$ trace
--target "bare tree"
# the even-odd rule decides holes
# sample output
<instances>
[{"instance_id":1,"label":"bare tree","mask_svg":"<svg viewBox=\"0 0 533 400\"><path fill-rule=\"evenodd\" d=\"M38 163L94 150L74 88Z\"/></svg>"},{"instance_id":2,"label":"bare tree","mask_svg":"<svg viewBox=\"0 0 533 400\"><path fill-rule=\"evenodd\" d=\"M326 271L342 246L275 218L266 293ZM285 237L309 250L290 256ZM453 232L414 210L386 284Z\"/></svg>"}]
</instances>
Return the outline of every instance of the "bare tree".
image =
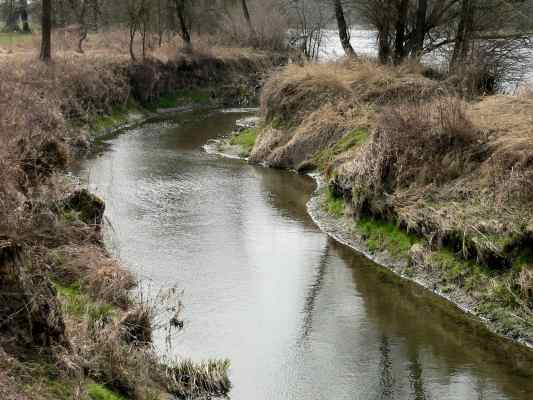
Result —
<instances>
[{"instance_id":1,"label":"bare tree","mask_svg":"<svg viewBox=\"0 0 533 400\"><path fill-rule=\"evenodd\" d=\"M20 31L19 20L19 16L17 8L15 4L15 0L6 0L2 6L2 10L4 15L5 21L5 25L2 31L9 32L16 32Z\"/></svg>"},{"instance_id":2,"label":"bare tree","mask_svg":"<svg viewBox=\"0 0 533 400\"><path fill-rule=\"evenodd\" d=\"M78 42L77 51L80 53L84 53L83 46L84 41L87 39L88 33L88 29L86 21L86 17L88 6L89 0L69 0L70 7L77 20L78 26Z\"/></svg>"},{"instance_id":3,"label":"bare tree","mask_svg":"<svg viewBox=\"0 0 533 400\"><path fill-rule=\"evenodd\" d=\"M396 17L395 30L394 60L395 64L401 64L404 60L407 54L406 51L406 41L407 33L406 31L408 26L409 0L397 0L395 5L396 7L395 13Z\"/></svg>"},{"instance_id":4,"label":"bare tree","mask_svg":"<svg viewBox=\"0 0 533 400\"><path fill-rule=\"evenodd\" d=\"M318 58L323 42L324 36L324 32L330 19L330 10L325 9L319 1L313 0L288 0L286 4L286 8L290 21L292 27L290 40L289 40L291 47L297 47L306 59L310 60Z\"/></svg>"},{"instance_id":5,"label":"bare tree","mask_svg":"<svg viewBox=\"0 0 533 400\"><path fill-rule=\"evenodd\" d=\"M340 40L345 53L349 57L356 57L356 54L350 42L350 38L349 31L346 21L343 7L342 0L334 0L335 16L336 17Z\"/></svg>"},{"instance_id":6,"label":"bare tree","mask_svg":"<svg viewBox=\"0 0 533 400\"><path fill-rule=\"evenodd\" d=\"M51 51L52 41L51 37L52 23L52 0L42 0L42 13L41 26L42 34L40 56L40 60L48 63L51 59Z\"/></svg>"},{"instance_id":7,"label":"bare tree","mask_svg":"<svg viewBox=\"0 0 533 400\"><path fill-rule=\"evenodd\" d=\"M22 22L22 31L25 33L30 33L31 29L29 23L29 19L28 4L27 0L20 0L19 3L19 12L20 18Z\"/></svg>"},{"instance_id":8,"label":"bare tree","mask_svg":"<svg viewBox=\"0 0 533 400\"><path fill-rule=\"evenodd\" d=\"M175 7L179 23L179 34L184 42L186 50L192 48L191 27L191 22L188 0L174 0L175 4Z\"/></svg>"},{"instance_id":9,"label":"bare tree","mask_svg":"<svg viewBox=\"0 0 533 400\"><path fill-rule=\"evenodd\" d=\"M461 60L466 60L471 44L471 39L474 29L475 7L475 0L462 0L461 9L458 26L455 36L453 55L451 61L450 69L455 69Z\"/></svg>"},{"instance_id":10,"label":"bare tree","mask_svg":"<svg viewBox=\"0 0 533 400\"><path fill-rule=\"evenodd\" d=\"M246 0L241 0L241 5L244 17L249 29L251 35L255 37L255 31L252 23L250 14L248 6Z\"/></svg>"},{"instance_id":11,"label":"bare tree","mask_svg":"<svg viewBox=\"0 0 533 400\"><path fill-rule=\"evenodd\" d=\"M424 43L426 38L428 5L428 0L417 0L416 17L413 34L412 32L411 54L414 58L418 58L422 55L424 47Z\"/></svg>"}]
</instances>

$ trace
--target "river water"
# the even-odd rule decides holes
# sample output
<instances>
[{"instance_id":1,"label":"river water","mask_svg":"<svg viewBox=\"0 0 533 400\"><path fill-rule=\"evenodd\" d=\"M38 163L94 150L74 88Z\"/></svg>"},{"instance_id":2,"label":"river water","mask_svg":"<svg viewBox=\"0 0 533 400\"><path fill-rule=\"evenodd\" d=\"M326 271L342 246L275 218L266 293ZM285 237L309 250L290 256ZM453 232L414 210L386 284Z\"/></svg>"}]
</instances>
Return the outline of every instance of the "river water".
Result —
<instances>
[{"instance_id":1,"label":"river water","mask_svg":"<svg viewBox=\"0 0 533 400\"><path fill-rule=\"evenodd\" d=\"M314 189L313 180L289 172L267 169L205 153L201 148L207 141L230 132L236 119L249 114L230 109L234 112L206 111L179 114L164 122L151 123L110 140L107 149L83 164L81 175L106 201L112 250L156 291L176 285L183 291L185 328L173 341L168 357L185 357L197 360L215 357L229 358L232 364L231 377L234 386L230 396L234 400L449 399L533 399L533 369L520 352L491 335L446 303L412 284L403 281L350 249L336 243L318 229L307 214L306 204ZM162 332L155 343L162 353L167 351Z\"/></svg>"}]
</instances>

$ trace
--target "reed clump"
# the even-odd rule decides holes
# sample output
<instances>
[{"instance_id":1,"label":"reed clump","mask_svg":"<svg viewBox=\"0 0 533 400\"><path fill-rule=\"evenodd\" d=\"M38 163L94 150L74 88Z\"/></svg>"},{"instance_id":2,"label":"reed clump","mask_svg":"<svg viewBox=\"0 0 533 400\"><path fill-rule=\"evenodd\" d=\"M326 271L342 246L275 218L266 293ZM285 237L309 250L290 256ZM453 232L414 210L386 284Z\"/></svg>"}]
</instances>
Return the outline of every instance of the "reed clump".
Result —
<instances>
[{"instance_id":1,"label":"reed clump","mask_svg":"<svg viewBox=\"0 0 533 400\"><path fill-rule=\"evenodd\" d=\"M231 384L228 374L230 364L229 360L210 360L197 364L190 360L181 360L174 365L167 368L166 373L169 382L167 388L171 393L179 398L186 399L198 398L200 396L205 396L210 397L227 395L231 388Z\"/></svg>"}]
</instances>

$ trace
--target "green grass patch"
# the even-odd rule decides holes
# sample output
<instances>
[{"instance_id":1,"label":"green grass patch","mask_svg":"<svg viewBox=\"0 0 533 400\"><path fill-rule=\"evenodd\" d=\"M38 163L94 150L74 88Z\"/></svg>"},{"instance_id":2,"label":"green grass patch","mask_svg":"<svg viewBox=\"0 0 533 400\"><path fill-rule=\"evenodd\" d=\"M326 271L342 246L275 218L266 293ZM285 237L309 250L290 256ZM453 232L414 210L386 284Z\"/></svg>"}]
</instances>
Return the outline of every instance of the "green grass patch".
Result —
<instances>
[{"instance_id":1,"label":"green grass patch","mask_svg":"<svg viewBox=\"0 0 533 400\"><path fill-rule=\"evenodd\" d=\"M69 400L75 397L76 380L62 377L60 371L57 366L47 360L42 360L38 361L41 357L37 354L33 354L36 356L34 360L22 362L18 360L10 360L2 364L1 368L15 378L17 385L20 389L20 393L28 394L31 398L36 393L38 393L38 398L42 400Z\"/></svg>"},{"instance_id":2,"label":"green grass patch","mask_svg":"<svg viewBox=\"0 0 533 400\"><path fill-rule=\"evenodd\" d=\"M125 400L125 398L114 392L102 385L98 384L89 384L87 387L87 392L91 400Z\"/></svg>"},{"instance_id":3,"label":"green grass patch","mask_svg":"<svg viewBox=\"0 0 533 400\"><path fill-rule=\"evenodd\" d=\"M62 300L63 310L66 314L79 318L82 318L86 313L88 307L91 301L86 295L82 294L79 285L75 285L65 286L60 284L56 282L55 287L61 300Z\"/></svg>"},{"instance_id":4,"label":"green grass patch","mask_svg":"<svg viewBox=\"0 0 533 400\"><path fill-rule=\"evenodd\" d=\"M320 171L324 172L332 161L340 154L356 146L359 146L368 140L369 134L367 129L357 129L344 135L336 144L320 151L313 158L313 163L317 166Z\"/></svg>"},{"instance_id":5,"label":"green grass patch","mask_svg":"<svg viewBox=\"0 0 533 400\"><path fill-rule=\"evenodd\" d=\"M328 187L325 192L324 201L324 205L326 210L329 214L339 218L343 216L345 212L345 202L343 198L335 195Z\"/></svg>"},{"instance_id":6,"label":"green grass patch","mask_svg":"<svg viewBox=\"0 0 533 400\"><path fill-rule=\"evenodd\" d=\"M94 131L99 132L109 129L128 122L129 113L140 109L137 106L132 104L130 104L126 106L117 106L113 107L111 113L107 115L97 116L90 120L89 124Z\"/></svg>"},{"instance_id":7,"label":"green grass patch","mask_svg":"<svg viewBox=\"0 0 533 400\"><path fill-rule=\"evenodd\" d=\"M63 213L63 217L65 221L69 223L73 223L79 221L81 221L81 213L80 211L70 210L65 210Z\"/></svg>"},{"instance_id":8,"label":"green grass patch","mask_svg":"<svg viewBox=\"0 0 533 400\"><path fill-rule=\"evenodd\" d=\"M431 265L438 267L442 271L445 282L459 286L469 292L477 290L481 290L482 286L490 279L490 271L476 263L470 260L466 260L461 257L449 249L442 248L431 253L430 260Z\"/></svg>"},{"instance_id":9,"label":"green grass patch","mask_svg":"<svg viewBox=\"0 0 533 400\"><path fill-rule=\"evenodd\" d=\"M356 221L356 228L363 236L367 243L369 250L373 252L387 250L392 257L399 259L402 258L407 258L411 247L421 240L416 235L410 234L404 231L394 224L389 222L368 218L363 218Z\"/></svg>"},{"instance_id":10,"label":"green grass patch","mask_svg":"<svg viewBox=\"0 0 533 400\"><path fill-rule=\"evenodd\" d=\"M110 320L116 315L116 308L110 304L95 302L87 295L82 292L78 284L69 285L69 286L55 282L54 285L62 302L63 311L72 317L79 319L86 319L91 323Z\"/></svg>"},{"instance_id":11,"label":"green grass patch","mask_svg":"<svg viewBox=\"0 0 533 400\"><path fill-rule=\"evenodd\" d=\"M0 46L7 46L20 44L29 43L32 41L32 35L30 34L18 33L0 33Z\"/></svg>"},{"instance_id":12,"label":"green grass patch","mask_svg":"<svg viewBox=\"0 0 533 400\"><path fill-rule=\"evenodd\" d=\"M241 156L247 157L252 151L256 141L257 137L257 128L248 128L237 134L231 137L230 142L231 145L237 145L241 147Z\"/></svg>"},{"instance_id":13,"label":"green grass patch","mask_svg":"<svg viewBox=\"0 0 533 400\"><path fill-rule=\"evenodd\" d=\"M533 268L533 248L526 246L521 250L515 258L513 262L513 270L517 273L521 272L523 268L528 266Z\"/></svg>"},{"instance_id":14,"label":"green grass patch","mask_svg":"<svg viewBox=\"0 0 533 400\"><path fill-rule=\"evenodd\" d=\"M210 103L210 95L207 90L199 89L185 89L179 91L175 93L166 95L159 98L158 101L151 106L152 109L166 109L175 108L186 105L191 104L204 105Z\"/></svg>"}]
</instances>

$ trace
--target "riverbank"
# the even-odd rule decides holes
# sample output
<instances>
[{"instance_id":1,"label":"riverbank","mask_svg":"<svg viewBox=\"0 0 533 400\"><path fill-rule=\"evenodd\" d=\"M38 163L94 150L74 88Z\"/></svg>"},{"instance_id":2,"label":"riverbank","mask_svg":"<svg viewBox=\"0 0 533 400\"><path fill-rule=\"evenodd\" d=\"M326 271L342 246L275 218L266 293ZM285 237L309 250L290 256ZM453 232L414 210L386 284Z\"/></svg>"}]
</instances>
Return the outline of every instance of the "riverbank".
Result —
<instances>
[{"instance_id":1,"label":"riverbank","mask_svg":"<svg viewBox=\"0 0 533 400\"><path fill-rule=\"evenodd\" d=\"M0 83L0 104L5 112L0 117L1 142L0 161L2 167L0 247L3 268L0 272L2 304L0 308L0 356L4 362L0 370L0 395L19 399L113 399L117 398L164 399L171 393L177 396L196 396L225 394L231 388L227 377L229 364L224 360L197 365L185 360L172 365L162 364L152 348L151 339L153 329L180 330L179 299L163 295L165 309L172 308L174 316L163 326L156 322L159 304L147 303L129 293L136 284L136 278L106 251L102 236L104 202L76 185L62 174L73 161L89 152L100 139L136 125L165 111L175 112L183 108L254 104L261 76L283 60L281 56L258 52L226 52L223 57L191 53L166 62L153 59L131 65L125 57L89 56L82 64L78 57L57 58L52 65L37 64L30 60L4 60L0 63L3 79ZM191 374L195 375L194 383L188 378Z\"/></svg>"},{"instance_id":2,"label":"riverbank","mask_svg":"<svg viewBox=\"0 0 533 400\"><path fill-rule=\"evenodd\" d=\"M463 99L444 82L426 78L422 69L410 66L395 69L367 64L338 64L323 66L289 67L266 82L261 105L263 121L256 133L252 152L241 151L251 161L274 167L295 169L301 172L318 171L327 183L320 196L310 203L310 213L326 231L401 275L415 281L475 316L493 332L531 348L533 333L531 262L530 246L532 235L530 212L533 192L528 182L532 152L530 114L532 102L528 94L519 97L503 96Z\"/></svg>"}]
</instances>

